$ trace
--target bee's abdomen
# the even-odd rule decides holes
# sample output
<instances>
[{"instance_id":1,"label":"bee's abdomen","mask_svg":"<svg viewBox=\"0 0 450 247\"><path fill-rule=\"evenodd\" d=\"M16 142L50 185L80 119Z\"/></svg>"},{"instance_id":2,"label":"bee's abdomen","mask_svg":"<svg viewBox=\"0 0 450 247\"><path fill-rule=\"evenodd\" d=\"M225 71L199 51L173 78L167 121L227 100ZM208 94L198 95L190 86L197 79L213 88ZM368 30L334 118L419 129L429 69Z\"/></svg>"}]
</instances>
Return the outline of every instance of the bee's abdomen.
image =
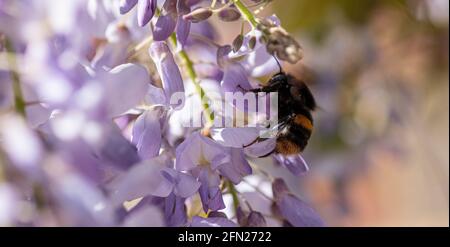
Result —
<instances>
[{"instance_id":1,"label":"bee's abdomen","mask_svg":"<svg viewBox=\"0 0 450 247\"><path fill-rule=\"evenodd\" d=\"M302 114L297 114L289 124L283 133L281 133L277 139L277 143L275 152L285 155L290 155L297 154L303 151L306 146L311 135L313 129L313 125L312 120L308 117Z\"/></svg>"}]
</instances>

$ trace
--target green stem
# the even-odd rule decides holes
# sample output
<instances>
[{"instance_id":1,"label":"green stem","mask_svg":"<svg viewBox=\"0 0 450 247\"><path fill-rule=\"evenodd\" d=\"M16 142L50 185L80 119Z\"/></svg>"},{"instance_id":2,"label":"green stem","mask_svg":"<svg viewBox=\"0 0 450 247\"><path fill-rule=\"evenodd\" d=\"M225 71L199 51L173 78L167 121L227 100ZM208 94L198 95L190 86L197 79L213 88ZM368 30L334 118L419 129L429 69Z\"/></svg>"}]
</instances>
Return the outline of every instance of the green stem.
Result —
<instances>
[{"instance_id":1,"label":"green stem","mask_svg":"<svg viewBox=\"0 0 450 247\"><path fill-rule=\"evenodd\" d=\"M192 61L184 50L181 50L178 54L180 59L182 60L184 67L189 77L193 83L195 87L196 93L199 95L202 102L202 106L209 126L208 127L212 126L214 122L214 113L212 112L208 103L208 99L203 88L201 86L198 80L197 75L195 71L193 62ZM176 36L174 32L170 37L170 40L173 44L175 46L177 45Z\"/></svg>"},{"instance_id":2,"label":"green stem","mask_svg":"<svg viewBox=\"0 0 450 247\"><path fill-rule=\"evenodd\" d=\"M5 39L5 46L6 50L9 54L7 56L8 62L11 69L10 68L10 73L12 80L15 108L18 113L25 117L26 113L25 108L26 104L24 100L22 91L21 86L19 73L17 71L17 63L15 55L15 53L13 45L9 39Z\"/></svg>"},{"instance_id":3,"label":"green stem","mask_svg":"<svg viewBox=\"0 0 450 247\"><path fill-rule=\"evenodd\" d=\"M246 21L250 23L250 25L255 29L258 24L258 22L252 12L239 0L234 0L234 3L236 7L242 15Z\"/></svg>"},{"instance_id":4,"label":"green stem","mask_svg":"<svg viewBox=\"0 0 450 247\"><path fill-rule=\"evenodd\" d=\"M233 206L236 214L239 206L239 201L237 191L234 185L231 181L227 180L226 182L227 184L228 190L230 193L232 197L233 201Z\"/></svg>"}]
</instances>

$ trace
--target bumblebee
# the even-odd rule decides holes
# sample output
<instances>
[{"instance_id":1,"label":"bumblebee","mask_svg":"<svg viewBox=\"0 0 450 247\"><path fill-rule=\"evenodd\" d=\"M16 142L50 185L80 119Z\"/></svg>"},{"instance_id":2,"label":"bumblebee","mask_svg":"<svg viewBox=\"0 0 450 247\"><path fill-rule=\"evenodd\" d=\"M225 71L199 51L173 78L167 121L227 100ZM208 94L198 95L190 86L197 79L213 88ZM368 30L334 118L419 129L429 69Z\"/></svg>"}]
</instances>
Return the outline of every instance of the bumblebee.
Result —
<instances>
[{"instance_id":1,"label":"bumblebee","mask_svg":"<svg viewBox=\"0 0 450 247\"><path fill-rule=\"evenodd\" d=\"M310 90L304 82L282 71L272 77L266 86L248 91L258 93L263 92L267 93L274 92L278 92L278 131L276 137L276 145L273 151L268 154L261 157L266 157L274 153L287 156L299 154L304 150L307 145L313 130L313 118L311 112L316 109L316 102L313 95ZM259 138L247 146L249 146L257 142L263 141L265 139Z\"/></svg>"}]
</instances>

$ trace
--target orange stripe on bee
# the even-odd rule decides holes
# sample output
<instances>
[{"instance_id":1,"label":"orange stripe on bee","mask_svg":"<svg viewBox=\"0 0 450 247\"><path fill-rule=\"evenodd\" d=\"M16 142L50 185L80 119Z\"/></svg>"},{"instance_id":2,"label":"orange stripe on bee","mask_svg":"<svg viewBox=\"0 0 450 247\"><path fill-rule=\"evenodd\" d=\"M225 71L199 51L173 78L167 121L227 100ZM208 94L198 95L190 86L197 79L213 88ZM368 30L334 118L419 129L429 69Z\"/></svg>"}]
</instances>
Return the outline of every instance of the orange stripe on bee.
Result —
<instances>
[{"instance_id":1,"label":"orange stripe on bee","mask_svg":"<svg viewBox=\"0 0 450 247\"><path fill-rule=\"evenodd\" d=\"M297 154L301 152L301 148L295 143L287 139L279 139L281 140L277 140L276 147L276 152L280 154L286 155L290 155Z\"/></svg>"},{"instance_id":2,"label":"orange stripe on bee","mask_svg":"<svg viewBox=\"0 0 450 247\"><path fill-rule=\"evenodd\" d=\"M313 126L312 122L305 116L300 114L295 116L294 123L303 127L308 130L312 131L313 130Z\"/></svg>"}]
</instances>

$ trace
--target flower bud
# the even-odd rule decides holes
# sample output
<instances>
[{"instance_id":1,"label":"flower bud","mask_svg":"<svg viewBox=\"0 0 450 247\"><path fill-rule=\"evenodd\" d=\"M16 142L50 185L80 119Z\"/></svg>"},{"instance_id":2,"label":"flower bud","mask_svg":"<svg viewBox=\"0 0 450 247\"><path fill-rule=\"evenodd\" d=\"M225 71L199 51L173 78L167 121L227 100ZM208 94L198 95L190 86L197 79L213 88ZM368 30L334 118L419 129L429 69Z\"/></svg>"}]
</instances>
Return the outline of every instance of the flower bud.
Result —
<instances>
[{"instance_id":1,"label":"flower bud","mask_svg":"<svg viewBox=\"0 0 450 247\"><path fill-rule=\"evenodd\" d=\"M243 40L244 38L242 34L240 34L233 40L232 44L233 50L233 52L235 52L239 51L243 44Z\"/></svg>"},{"instance_id":2,"label":"flower bud","mask_svg":"<svg viewBox=\"0 0 450 247\"><path fill-rule=\"evenodd\" d=\"M264 227L267 225L264 217L261 213L254 211L252 211L247 218L246 228L247 227Z\"/></svg>"},{"instance_id":3,"label":"flower bud","mask_svg":"<svg viewBox=\"0 0 450 247\"><path fill-rule=\"evenodd\" d=\"M280 197L285 194L288 194L289 192L289 190L286 184L282 179L278 178L274 180L272 184L272 188L274 197L276 199Z\"/></svg>"},{"instance_id":4,"label":"flower bud","mask_svg":"<svg viewBox=\"0 0 450 247\"><path fill-rule=\"evenodd\" d=\"M213 13L213 12L211 9L207 8L198 8L187 14L183 16L184 19L192 22L195 23L203 21L209 18Z\"/></svg>"},{"instance_id":5,"label":"flower bud","mask_svg":"<svg viewBox=\"0 0 450 247\"><path fill-rule=\"evenodd\" d=\"M248 47L252 50L255 48L256 44L256 38L255 36L251 36L251 38L249 40Z\"/></svg>"},{"instance_id":6,"label":"flower bud","mask_svg":"<svg viewBox=\"0 0 450 247\"><path fill-rule=\"evenodd\" d=\"M237 9L229 7L229 8L222 9L218 14L219 18L223 21L228 22L230 22L238 20L241 16L240 12Z\"/></svg>"}]
</instances>

